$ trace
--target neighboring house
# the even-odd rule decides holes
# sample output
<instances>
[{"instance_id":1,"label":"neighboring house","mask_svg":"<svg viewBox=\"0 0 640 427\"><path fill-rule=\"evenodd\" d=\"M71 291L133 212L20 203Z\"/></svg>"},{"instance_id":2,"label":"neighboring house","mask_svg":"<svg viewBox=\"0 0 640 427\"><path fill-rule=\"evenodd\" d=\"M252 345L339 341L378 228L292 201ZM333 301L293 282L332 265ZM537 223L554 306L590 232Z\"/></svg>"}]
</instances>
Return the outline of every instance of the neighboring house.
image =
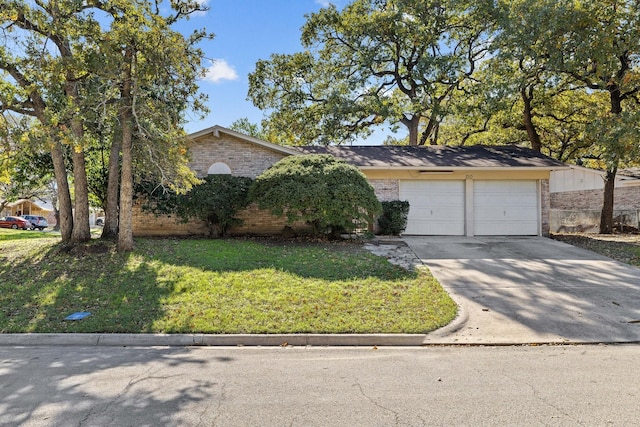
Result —
<instances>
[{"instance_id":1,"label":"neighboring house","mask_svg":"<svg viewBox=\"0 0 640 427\"><path fill-rule=\"evenodd\" d=\"M570 165L567 169L552 171L550 178L550 232L598 232L601 212L603 204L605 172L580 166ZM630 226L638 229L640 204L640 180L637 175L637 170L619 170L616 177L614 197L614 222L619 226Z\"/></svg>"},{"instance_id":2,"label":"neighboring house","mask_svg":"<svg viewBox=\"0 0 640 427\"><path fill-rule=\"evenodd\" d=\"M308 153L327 153L343 159L357 167L366 175L380 200L409 200L410 209L406 234L419 235L545 235L549 233L549 179L551 170L567 168L564 164L527 149L509 146L479 146L459 147L427 146L421 147L387 146L284 147L215 126L191 135L190 154L192 158L190 165L199 177L217 173L256 177L283 157ZM173 218L165 217L155 218L142 212L138 205L134 218L134 235L198 234L207 232L203 224L180 224ZM253 206L238 215L244 220L244 225L231 230L232 234L277 234L285 228L287 222Z\"/></svg>"},{"instance_id":3,"label":"neighboring house","mask_svg":"<svg viewBox=\"0 0 640 427\"><path fill-rule=\"evenodd\" d=\"M36 215L45 217L50 225L56 223L53 207L43 202L38 202L38 203L25 199L21 199L6 205L0 216L11 216L32 215Z\"/></svg>"}]
</instances>

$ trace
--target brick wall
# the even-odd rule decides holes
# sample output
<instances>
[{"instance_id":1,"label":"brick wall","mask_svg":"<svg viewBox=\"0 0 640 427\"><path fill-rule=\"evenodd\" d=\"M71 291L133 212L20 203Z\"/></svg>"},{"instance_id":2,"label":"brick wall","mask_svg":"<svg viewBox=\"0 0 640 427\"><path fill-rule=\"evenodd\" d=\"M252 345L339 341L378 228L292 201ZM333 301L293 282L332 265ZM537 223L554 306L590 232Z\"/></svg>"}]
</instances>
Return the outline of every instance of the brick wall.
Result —
<instances>
[{"instance_id":1,"label":"brick wall","mask_svg":"<svg viewBox=\"0 0 640 427\"><path fill-rule=\"evenodd\" d=\"M206 177L211 164L221 162L229 166L232 175L255 178L268 168L286 155L220 132L218 138L211 134L198 139L191 144L190 149L191 160L189 165L195 172L198 177ZM134 206L133 224L134 236L165 236L206 235L209 231L204 223L196 220L191 220L186 224L182 223L175 217L165 215L157 216L142 211L141 206ZM265 235L281 233L286 225L286 220L275 217L266 211L259 210L254 205L246 210L238 213L238 217L244 221L244 225L230 229L230 234L246 234ZM294 229L303 229L303 225L297 224Z\"/></svg>"},{"instance_id":2,"label":"brick wall","mask_svg":"<svg viewBox=\"0 0 640 427\"><path fill-rule=\"evenodd\" d=\"M255 178L272 165L287 155L276 152L242 140L221 132L219 139L212 134L199 139L190 146L190 152L192 159L189 165L200 178L208 174L209 167L215 163L220 162L227 164L231 170L231 174L235 176L243 176Z\"/></svg>"},{"instance_id":3,"label":"brick wall","mask_svg":"<svg viewBox=\"0 0 640 427\"><path fill-rule=\"evenodd\" d=\"M368 181L372 186L378 199L381 201L391 201L399 199L399 180L395 179L372 179Z\"/></svg>"},{"instance_id":4,"label":"brick wall","mask_svg":"<svg viewBox=\"0 0 640 427\"><path fill-rule=\"evenodd\" d=\"M550 191L549 180L544 179L540 181L541 193L541 230L543 236L548 236L550 232Z\"/></svg>"},{"instance_id":5,"label":"brick wall","mask_svg":"<svg viewBox=\"0 0 640 427\"><path fill-rule=\"evenodd\" d=\"M148 236L204 236L208 235L208 229L204 222L194 219L190 220L186 223L182 223L177 216L164 215L156 216L152 213L142 212L141 205L136 204L133 209L133 225L134 235L139 237ZM282 233L285 227L289 226L298 233L303 234L309 231L309 227L303 223L287 224L286 218L273 216L267 211L258 209L256 205L252 205L237 214L237 218L243 220L243 224L229 229L229 235L276 235Z\"/></svg>"},{"instance_id":6,"label":"brick wall","mask_svg":"<svg viewBox=\"0 0 640 427\"><path fill-rule=\"evenodd\" d=\"M550 207L553 209L572 210L601 210L603 202L603 189L596 189L594 190L588 190L553 193L551 195L551 203ZM619 210L636 209L640 208L640 187L622 187L615 189L614 196L614 208Z\"/></svg>"}]
</instances>

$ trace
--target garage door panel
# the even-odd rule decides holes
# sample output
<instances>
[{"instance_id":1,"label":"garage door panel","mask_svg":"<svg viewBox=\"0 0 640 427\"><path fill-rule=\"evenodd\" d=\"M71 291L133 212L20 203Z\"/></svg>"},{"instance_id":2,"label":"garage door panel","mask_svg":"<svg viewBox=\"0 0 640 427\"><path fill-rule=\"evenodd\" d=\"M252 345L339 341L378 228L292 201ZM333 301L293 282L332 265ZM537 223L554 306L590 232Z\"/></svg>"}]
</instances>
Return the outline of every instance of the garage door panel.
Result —
<instances>
[{"instance_id":1,"label":"garage door panel","mask_svg":"<svg viewBox=\"0 0 640 427\"><path fill-rule=\"evenodd\" d=\"M474 234L479 235L538 235L538 228L539 208L537 186L536 181L530 180L526 181L474 181Z\"/></svg>"},{"instance_id":2,"label":"garage door panel","mask_svg":"<svg viewBox=\"0 0 640 427\"><path fill-rule=\"evenodd\" d=\"M464 195L464 181L402 181L400 187L400 199L409 201L410 207L407 226L404 234L429 235L464 235L465 229L465 223L464 208L465 204Z\"/></svg>"},{"instance_id":3,"label":"garage door panel","mask_svg":"<svg viewBox=\"0 0 640 427\"><path fill-rule=\"evenodd\" d=\"M537 207L537 200L531 196L538 193L533 193L517 194L509 193L484 193L486 194L476 195L476 201L475 206L479 207L492 206L505 206L505 197L508 197L509 202L509 206L516 208L518 207L527 208L533 208Z\"/></svg>"}]
</instances>

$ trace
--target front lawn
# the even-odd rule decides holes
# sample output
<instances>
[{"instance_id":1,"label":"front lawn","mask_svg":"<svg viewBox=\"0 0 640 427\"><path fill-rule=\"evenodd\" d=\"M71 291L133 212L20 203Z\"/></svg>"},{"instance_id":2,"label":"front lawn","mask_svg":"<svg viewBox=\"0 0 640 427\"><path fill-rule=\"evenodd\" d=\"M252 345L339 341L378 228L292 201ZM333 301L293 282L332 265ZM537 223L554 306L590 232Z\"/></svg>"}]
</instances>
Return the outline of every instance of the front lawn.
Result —
<instances>
[{"instance_id":1,"label":"front lawn","mask_svg":"<svg viewBox=\"0 0 640 427\"><path fill-rule=\"evenodd\" d=\"M356 244L311 244L242 240L202 240L136 239L136 251L126 254L116 253L111 245L97 240L68 252L48 234L1 229L0 234L0 332L90 332L167 333L424 333L445 325L455 317L456 305L427 271L411 273L363 250ZM77 311L90 311L92 315L80 321L64 321L65 316Z\"/></svg>"}]
</instances>

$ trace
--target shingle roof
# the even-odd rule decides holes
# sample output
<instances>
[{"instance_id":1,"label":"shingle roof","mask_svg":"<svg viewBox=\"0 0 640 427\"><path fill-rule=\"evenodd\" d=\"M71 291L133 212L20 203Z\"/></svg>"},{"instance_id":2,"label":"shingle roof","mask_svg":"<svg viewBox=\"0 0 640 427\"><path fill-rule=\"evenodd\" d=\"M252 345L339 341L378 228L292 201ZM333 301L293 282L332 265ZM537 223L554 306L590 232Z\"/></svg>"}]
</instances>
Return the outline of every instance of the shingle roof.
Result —
<instances>
[{"instance_id":1,"label":"shingle roof","mask_svg":"<svg viewBox=\"0 0 640 427\"><path fill-rule=\"evenodd\" d=\"M334 146L325 147L309 146L298 147L304 154L330 154L360 168L400 168L404 169L483 168L489 169L498 168L530 168L553 169L566 167L563 163L529 149L515 146L493 146L475 145L462 147L446 146Z\"/></svg>"}]
</instances>

